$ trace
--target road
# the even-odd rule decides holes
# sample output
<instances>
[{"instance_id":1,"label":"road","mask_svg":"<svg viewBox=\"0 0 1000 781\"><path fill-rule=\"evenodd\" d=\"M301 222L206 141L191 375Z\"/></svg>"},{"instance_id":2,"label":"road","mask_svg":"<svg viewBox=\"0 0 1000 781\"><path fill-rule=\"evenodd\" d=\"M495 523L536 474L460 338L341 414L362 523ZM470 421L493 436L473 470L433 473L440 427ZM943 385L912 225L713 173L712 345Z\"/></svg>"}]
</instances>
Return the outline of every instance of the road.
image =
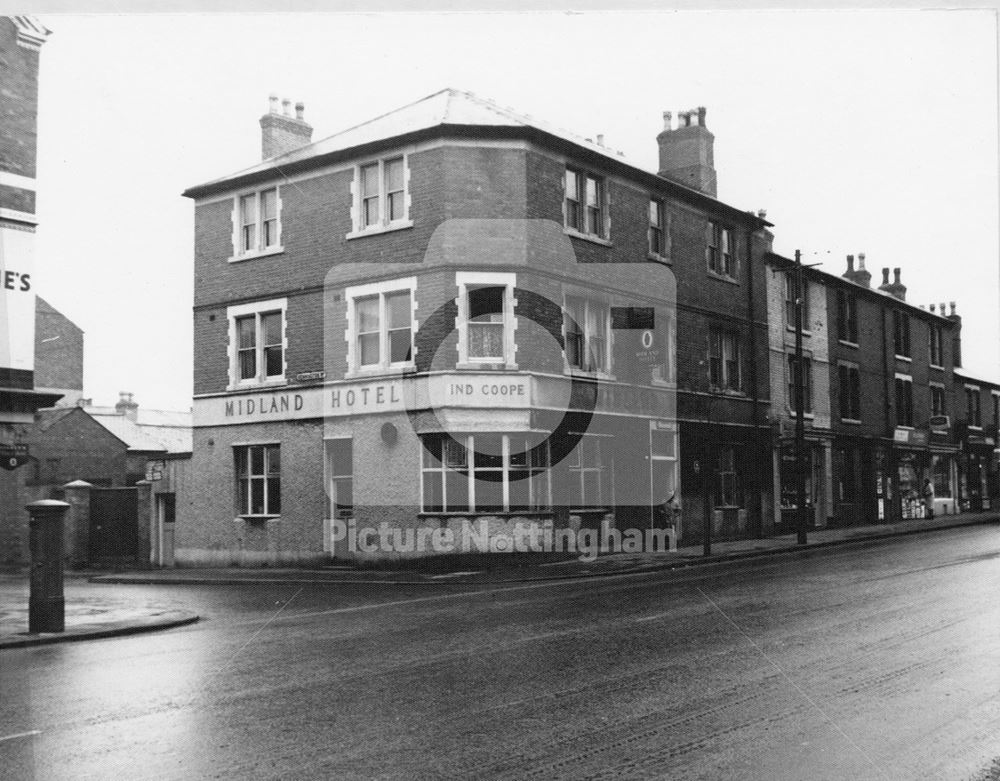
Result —
<instances>
[{"instance_id":1,"label":"road","mask_svg":"<svg viewBox=\"0 0 1000 781\"><path fill-rule=\"evenodd\" d=\"M726 779L969 779L1000 753L1000 530L996 525L965 528L696 572L501 587L108 586L74 584L67 596L102 588L198 610L205 620L188 628L142 636L5 651L0 658L0 777L21 779L324 778L598 779L611 778Z\"/></svg>"}]
</instances>

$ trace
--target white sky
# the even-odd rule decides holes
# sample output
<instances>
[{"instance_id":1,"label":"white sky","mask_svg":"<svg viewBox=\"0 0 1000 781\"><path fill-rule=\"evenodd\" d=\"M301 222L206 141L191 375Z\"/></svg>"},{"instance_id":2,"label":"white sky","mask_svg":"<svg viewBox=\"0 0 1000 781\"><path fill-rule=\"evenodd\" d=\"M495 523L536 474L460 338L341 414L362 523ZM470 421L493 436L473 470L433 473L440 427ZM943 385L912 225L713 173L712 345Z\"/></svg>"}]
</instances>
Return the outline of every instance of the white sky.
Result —
<instances>
[{"instance_id":1,"label":"white sky","mask_svg":"<svg viewBox=\"0 0 1000 781\"><path fill-rule=\"evenodd\" d=\"M775 226L777 251L790 255L797 247L835 273L843 272L845 254L865 252L877 285L882 266L900 266L910 302L956 301L963 320L965 363L969 373L1000 378L1000 249L998 243L997 27L994 12L926 10L475 14L41 16L54 33L42 49L39 161L39 232L35 290L86 330L85 395L113 404L119 390L131 390L145 407L188 408L191 398L193 205L179 194L186 187L245 167L259 160L259 125L270 91L303 102L318 139L449 86L465 89L589 137L605 133L605 143L655 170L662 111L707 105L721 198L742 209L766 208Z\"/></svg>"}]
</instances>

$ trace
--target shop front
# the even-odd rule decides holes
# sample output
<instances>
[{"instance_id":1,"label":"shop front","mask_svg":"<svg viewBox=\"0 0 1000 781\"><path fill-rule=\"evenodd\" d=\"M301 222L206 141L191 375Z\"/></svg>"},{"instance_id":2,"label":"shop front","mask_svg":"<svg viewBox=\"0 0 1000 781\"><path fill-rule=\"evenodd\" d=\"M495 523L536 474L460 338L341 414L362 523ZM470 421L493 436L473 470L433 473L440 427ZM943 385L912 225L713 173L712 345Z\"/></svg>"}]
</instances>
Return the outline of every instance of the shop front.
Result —
<instances>
[{"instance_id":1,"label":"shop front","mask_svg":"<svg viewBox=\"0 0 1000 781\"><path fill-rule=\"evenodd\" d=\"M998 499L996 442L995 438L981 433L967 432L962 439L962 449L958 461L958 483L959 505L962 512L976 512L996 508Z\"/></svg>"},{"instance_id":2,"label":"shop front","mask_svg":"<svg viewBox=\"0 0 1000 781\"><path fill-rule=\"evenodd\" d=\"M825 527L831 513L828 480L830 473L831 448L828 440L806 439L805 454L802 465L805 472L805 506L809 525L814 528ZM779 504L776 522L781 534L796 530L798 521L798 486L796 478L799 466L794 442L782 441L777 451L777 471Z\"/></svg>"}]
</instances>

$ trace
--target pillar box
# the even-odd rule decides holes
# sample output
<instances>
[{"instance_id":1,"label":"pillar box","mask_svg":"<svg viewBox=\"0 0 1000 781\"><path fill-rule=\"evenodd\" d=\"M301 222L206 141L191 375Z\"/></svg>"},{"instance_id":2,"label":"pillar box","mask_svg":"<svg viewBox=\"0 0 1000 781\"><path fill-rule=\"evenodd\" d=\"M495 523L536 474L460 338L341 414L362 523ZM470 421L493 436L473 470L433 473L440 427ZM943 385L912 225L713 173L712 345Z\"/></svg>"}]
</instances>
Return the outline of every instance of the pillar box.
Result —
<instances>
[{"instance_id":1,"label":"pillar box","mask_svg":"<svg viewBox=\"0 0 1000 781\"><path fill-rule=\"evenodd\" d=\"M63 579L64 573L63 548L63 529L64 517L69 507L67 503L55 500L42 500L26 505L30 517L29 526L29 540L31 560L29 606L29 632L63 632L65 627Z\"/></svg>"}]
</instances>

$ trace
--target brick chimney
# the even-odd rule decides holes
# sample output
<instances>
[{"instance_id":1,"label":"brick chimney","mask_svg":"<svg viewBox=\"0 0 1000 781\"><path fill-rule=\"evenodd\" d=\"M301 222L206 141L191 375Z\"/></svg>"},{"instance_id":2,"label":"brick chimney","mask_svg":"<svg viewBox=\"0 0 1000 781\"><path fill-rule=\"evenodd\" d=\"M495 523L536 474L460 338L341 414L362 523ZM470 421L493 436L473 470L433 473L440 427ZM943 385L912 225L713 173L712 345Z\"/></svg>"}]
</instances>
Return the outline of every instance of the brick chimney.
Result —
<instances>
[{"instance_id":1,"label":"brick chimney","mask_svg":"<svg viewBox=\"0 0 1000 781\"><path fill-rule=\"evenodd\" d=\"M262 135L262 159L264 160L291 152L310 143L313 129L304 119L304 105L301 101L295 104L295 117L291 113L291 101L287 99L282 100L283 114L279 109L279 101L277 96L272 94L269 99L270 104L268 113L262 116L260 120Z\"/></svg>"},{"instance_id":2,"label":"brick chimney","mask_svg":"<svg viewBox=\"0 0 1000 781\"><path fill-rule=\"evenodd\" d=\"M137 414L139 406L133 399L133 393L121 391L119 400L115 406L116 413L124 416L134 422L137 420Z\"/></svg>"},{"instance_id":3,"label":"brick chimney","mask_svg":"<svg viewBox=\"0 0 1000 781\"><path fill-rule=\"evenodd\" d=\"M902 301L906 301L906 295L907 287L901 281L901 269L897 267L893 269L893 281L881 288L891 295Z\"/></svg>"},{"instance_id":4,"label":"brick chimney","mask_svg":"<svg viewBox=\"0 0 1000 781\"><path fill-rule=\"evenodd\" d=\"M717 180L714 165L714 136L705 125L706 108L699 108L678 113L678 124L676 128L672 128L672 112L664 112L664 130L656 136L659 150L659 175L703 192L713 197L717 195Z\"/></svg>"},{"instance_id":5,"label":"brick chimney","mask_svg":"<svg viewBox=\"0 0 1000 781\"><path fill-rule=\"evenodd\" d=\"M859 252L857 268L855 268L855 255L847 255L847 269L842 277L854 283L870 289L871 275L865 268L865 254Z\"/></svg>"},{"instance_id":6,"label":"brick chimney","mask_svg":"<svg viewBox=\"0 0 1000 781\"><path fill-rule=\"evenodd\" d=\"M940 315L945 316L956 325L952 330L953 336L953 346L952 361L955 368L962 368L961 330L962 324L962 317L956 313L956 302L950 302L950 313L946 315L944 302L940 304Z\"/></svg>"}]
</instances>

